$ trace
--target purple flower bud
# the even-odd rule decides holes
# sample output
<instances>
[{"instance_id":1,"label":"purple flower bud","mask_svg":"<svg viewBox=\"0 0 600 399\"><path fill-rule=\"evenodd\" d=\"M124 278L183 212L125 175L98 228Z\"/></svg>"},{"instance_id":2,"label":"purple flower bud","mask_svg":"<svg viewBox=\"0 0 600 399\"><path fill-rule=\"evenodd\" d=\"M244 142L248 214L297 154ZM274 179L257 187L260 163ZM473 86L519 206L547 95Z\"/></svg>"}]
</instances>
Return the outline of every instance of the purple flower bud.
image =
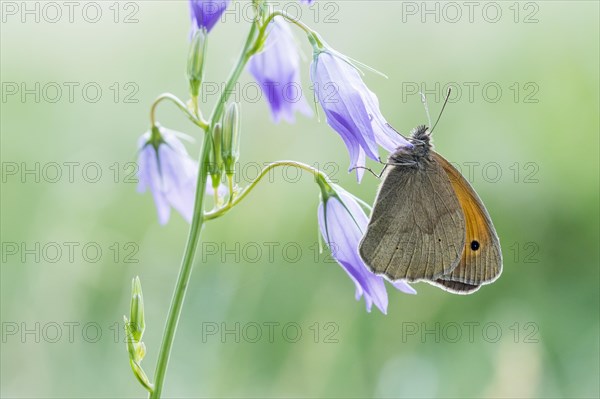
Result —
<instances>
[{"instance_id":1,"label":"purple flower bud","mask_svg":"<svg viewBox=\"0 0 600 399\"><path fill-rule=\"evenodd\" d=\"M171 207L178 211L186 221L191 222L193 212L198 170L198 163L190 157L181 141L177 137L176 132L160 127L155 127L153 133L147 132L138 140L139 149L138 192L142 193L149 189L152 194L158 213L159 223L164 225L169 221Z\"/></svg>"},{"instance_id":2,"label":"purple flower bud","mask_svg":"<svg viewBox=\"0 0 600 399\"><path fill-rule=\"evenodd\" d=\"M381 113L376 95L370 91L362 80L356 68L341 56L326 51L318 53L311 66L311 78L315 85L316 95L324 111L329 125L340 134L348 149L351 160L351 168L365 165L365 154L375 160L379 160L378 151L378 145L391 152L402 146L412 146L409 142L390 127ZM364 169L357 168L357 177L360 182Z\"/></svg>"},{"instance_id":3,"label":"purple flower bud","mask_svg":"<svg viewBox=\"0 0 600 399\"><path fill-rule=\"evenodd\" d=\"M231 0L190 0L190 6L192 19L198 29L204 29L209 32L219 20L224 11L226 10Z\"/></svg>"},{"instance_id":4,"label":"purple flower bud","mask_svg":"<svg viewBox=\"0 0 600 399\"><path fill-rule=\"evenodd\" d=\"M313 3L316 0L300 0L301 3L309 4L309 5Z\"/></svg>"},{"instance_id":5,"label":"purple flower bud","mask_svg":"<svg viewBox=\"0 0 600 399\"><path fill-rule=\"evenodd\" d=\"M367 216L355 199L343 189L336 187L336 195L325 196L318 209L318 216L321 233L331 250L332 255L343 268L356 285L356 292L355 296L358 301L364 294L367 311L371 311L372 304L376 305L383 314L387 313L388 298L383 277L373 274L364 263L359 254L358 247L368 223ZM392 286L404 292L415 294L415 290L403 281L395 281Z\"/></svg>"},{"instance_id":6,"label":"purple flower bud","mask_svg":"<svg viewBox=\"0 0 600 399\"><path fill-rule=\"evenodd\" d=\"M248 65L249 70L259 84L269 104L274 121L279 122L282 118L291 123L295 122L295 111L301 112L307 116L312 116L312 111L303 95L300 80L300 59L298 46L288 24L280 17L276 17L270 25L269 32L262 51L251 58Z\"/></svg>"}]
</instances>

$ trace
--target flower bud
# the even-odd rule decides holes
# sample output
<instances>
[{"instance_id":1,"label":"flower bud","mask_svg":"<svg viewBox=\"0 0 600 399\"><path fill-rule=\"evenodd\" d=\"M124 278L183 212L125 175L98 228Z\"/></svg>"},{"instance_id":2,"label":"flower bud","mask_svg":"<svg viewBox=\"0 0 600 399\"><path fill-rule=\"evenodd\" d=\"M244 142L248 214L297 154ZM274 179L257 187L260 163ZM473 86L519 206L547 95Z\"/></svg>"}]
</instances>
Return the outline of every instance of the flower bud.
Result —
<instances>
[{"instance_id":1,"label":"flower bud","mask_svg":"<svg viewBox=\"0 0 600 399\"><path fill-rule=\"evenodd\" d=\"M199 93L200 88L203 78L204 60L206 49L206 31L203 29L197 29L195 32L190 45L188 56L187 73L190 86L190 90L192 97L197 97Z\"/></svg>"},{"instance_id":2,"label":"flower bud","mask_svg":"<svg viewBox=\"0 0 600 399\"><path fill-rule=\"evenodd\" d=\"M154 388L144 371L140 365L146 353L146 349L145 345L141 340L145 327L143 298L141 284L137 275L132 281L132 296L130 308L130 319L123 315L126 338L126 344L129 355L130 364L135 375L139 382L151 393Z\"/></svg>"},{"instance_id":3,"label":"flower bud","mask_svg":"<svg viewBox=\"0 0 600 399\"><path fill-rule=\"evenodd\" d=\"M139 364L131 359L130 360L130 364L134 373L134 374L138 380L144 387L148 392L152 393L154 389L154 385L150 382L146 374Z\"/></svg>"},{"instance_id":4,"label":"flower bud","mask_svg":"<svg viewBox=\"0 0 600 399\"><path fill-rule=\"evenodd\" d=\"M221 150L224 167L227 175L232 175L234 171L235 165L239 157L240 118L239 103L230 103L227 108L223 117L223 125Z\"/></svg>"},{"instance_id":5,"label":"flower bud","mask_svg":"<svg viewBox=\"0 0 600 399\"><path fill-rule=\"evenodd\" d=\"M130 309L130 313L129 328L131 335L135 342L139 342L141 339L145 329L144 308L142 291L139 277L136 276L132 281L132 295Z\"/></svg>"},{"instance_id":6,"label":"flower bud","mask_svg":"<svg viewBox=\"0 0 600 399\"><path fill-rule=\"evenodd\" d=\"M222 130L221 126L218 122L213 129L213 147L209 154L209 162L208 169L212 179L212 183L213 187L218 187L220 183L223 169L223 162L221 150L222 140Z\"/></svg>"},{"instance_id":7,"label":"flower bud","mask_svg":"<svg viewBox=\"0 0 600 399\"><path fill-rule=\"evenodd\" d=\"M146 353L146 348L144 342L137 342L134 338L132 332L132 323L124 316L127 349L129 354L130 365L134 374L138 380L149 392L153 392L153 384L151 384L146 374L140 364Z\"/></svg>"},{"instance_id":8,"label":"flower bud","mask_svg":"<svg viewBox=\"0 0 600 399\"><path fill-rule=\"evenodd\" d=\"M136 342L132 334L131 325L129 321L126 316L123 316L126 336L126 344L130 359L134 359L136 356Z\"/></svg>"},{"instance_id":9,"label":"flower bud","mask_svg":"<svg viewBox=\"0 0 600 399\"><path fill-rule=\"evenodd\" d=\"M138 363L142 361L145 356L146 352L146 347L144 343L145 342L139 342L137 345L135 354L135 358Z\"/></svg>"}]
</instances>

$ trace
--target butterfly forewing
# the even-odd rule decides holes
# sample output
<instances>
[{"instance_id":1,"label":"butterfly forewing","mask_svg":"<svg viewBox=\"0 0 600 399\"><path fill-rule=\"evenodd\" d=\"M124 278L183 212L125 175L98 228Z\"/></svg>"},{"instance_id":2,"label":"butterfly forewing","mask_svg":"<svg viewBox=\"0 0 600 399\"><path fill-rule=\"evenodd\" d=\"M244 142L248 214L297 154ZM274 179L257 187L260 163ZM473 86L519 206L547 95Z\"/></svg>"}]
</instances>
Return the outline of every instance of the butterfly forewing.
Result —
<instances>
[{"instance_id":1,"label":"butterfly forewing","mask_svg":"<svg viewBox=\"0 0 600 399\"><path fill-rule=\"evenodd\" d=\"M465 243L465 222L462 209L444 169L433 159L428 157L420 161L418 167L411 166L389 165L378 193L367 230L359 248L361 256L374 273L382 274L393 280L404 279L409 281L426 280L434 280L453 271L459 262Z\"/></svg>"},{"instance_id":2,"label":"butterfly forewing","mask_svg":"<svg viewBox=\"0 0 600 399\"><path fill-rule=\"evenodd\" d=\"M446 172L453 189L462 207L466 224L466 238L460 263L452 272L443 276L442 280L463 283L467 285L476 286L494 281L500 275L502 268L502 256L498 236L487 211L477 194L466 179L445 159L433 151L433 158ZM440 283L447 286L451 283Z\"/></svg>"}]
</instances>

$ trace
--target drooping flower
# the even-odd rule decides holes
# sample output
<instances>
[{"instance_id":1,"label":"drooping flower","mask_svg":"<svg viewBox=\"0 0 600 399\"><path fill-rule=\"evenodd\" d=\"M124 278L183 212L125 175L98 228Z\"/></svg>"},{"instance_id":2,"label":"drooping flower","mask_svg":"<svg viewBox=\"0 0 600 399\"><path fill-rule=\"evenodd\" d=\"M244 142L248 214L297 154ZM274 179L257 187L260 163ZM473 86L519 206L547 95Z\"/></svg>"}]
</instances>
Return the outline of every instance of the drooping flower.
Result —
<instances>
[{"instance_id":1,"label":"drooping flower","mask_svg":"<svg viewBox=\"0 0 600 399\"><path fill-rule=\"evenodd\" d=\"M325 51L318 51L311 66L311 78L315 86L316 96L324 111L329 125L340 134L348 149L351 160L351 168L360 167L364 167L366 156L379 161L378 150L378 145L391 152L402 146L411 146L411 144L393 129L387 122L380 110L378 100L375 94L367 88L357 70L349 61L340 55ZM364 174L364 169L357 168L356 171L359 182Z\"/></svg>"},{"instance_id":2,"label":"drooping flower","mask_svg":"<svg viewBox=\"0 0 600 399\"><path fill-rule=\"evenodd\" d=\"M356 287L355 297L358 301L364 294L367 311L371 311L372 304L378 307L382 313L386 314L388 302L387 292L384 283L384 278L371 272L360 257L358 248L361 239L366 229L368 222L367 216L354 197L336 185L334 194L329 195L323 194L323 199L318 209L318 216L321 233L331 250L333 256L354 282ZM402 292L416 294L415 290L404 281L396 281L392 285Z\"/></svg>"},{"instance_id":3,"label":"drooping flower","mask_svg":"<svg viewBox=\"0 0 600 399\"><path fill-rule=\"evenodd\" d=\"M269 104L274 121L279 122L282 118L291 123L295 121L295 112L299 112L308 116L312 116L312 111L302 92L300 76L300 58L298 46L291 30L287 23L280 17L276 17L270 24L267 38L262 51L251 58L248 65L249 70L259 84L263 93Z\"/></svg>"},{"instance_id":4,"label":"drooping flower","mask_svg":"<svg viewBox=\"0 0 600 399\"><path fill-rule=\"evenodd\" d=\"M190 157L182 142L176 136L182 134L158 126L145 133L138 141L139 152L138 187L138 192L143 193L149 189L152 194L157 210L159 223L165 225L170 217L171 207L181 214L187 222L191 222L193 211L198 172L198 163Z\"/></svg>"},{"instance_id":5,"label":"drooping flower","mask_svg":"<svg viewBox=\"0 0 600 399\"><path fill-rule=\"evenodd\" d=\"M189 0L192 18L195 23L197 28L206 30L208 32L214 27L219 20L221 16L227 8L229 6L230 0Z\"/></svg>"}]
</instances>

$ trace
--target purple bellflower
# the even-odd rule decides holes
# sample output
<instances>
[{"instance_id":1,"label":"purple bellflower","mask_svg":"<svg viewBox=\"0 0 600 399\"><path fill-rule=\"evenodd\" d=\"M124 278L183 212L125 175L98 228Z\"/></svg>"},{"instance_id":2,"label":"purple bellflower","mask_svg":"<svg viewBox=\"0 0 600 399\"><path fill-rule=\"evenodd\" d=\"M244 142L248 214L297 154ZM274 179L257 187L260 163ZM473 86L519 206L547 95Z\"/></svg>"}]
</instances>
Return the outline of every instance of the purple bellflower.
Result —
<instances>
[{"instance_id":1,"label":"purple bellflower","mask_svg":"<svg viewBox=\"0 0 600 399\"><path fill-rule=\"evenodd\" d=\"M167 223L170 217L171 207L180 213L186 221L191 222L193 212L198 170L198 163L190 157L182 142L177 137L179 133L160 127L154 127L151 132L146 132L138 141L139 151L138 192L143 193L149 189L152 194L157 210L159 223L163 225Z\"/></svg>"},{"instance_id":2,"label":"purple bellflower","mask_svg":"<svg viewBox=\"0 0 600 399\"><path fill-rule=\"evenodd\" d=\"M227 8L229 6L230 0L190 0L189 3L193 21L198 29L205 29L208 33L219 21L221 16Z\"/></svg>"},{"instance_id":3,"label":"purple bellflower","mask_svg":"<svg viewBox=\"0 0 600 399\"><path fill-rule=\"evenodd\" d=\"M298 46L291 30L287 23L280 17L275 17L270 24L269 32L262 51L251 58L247 68L259 84L263 93L266 97L270 107L273 119L276 123L283 119L290 123L294 123L296 111L312 117L312 111L303 95L300 80L300 59Z\"/></svg>"},{"instance_id":4,"label":"purple bellflower","mask_svg":"<svg viewBox=\"0 0 600 399\"><path fill-rule=\"evenodd\" d=\"M368 218L354 197L336 185L335 190L337 194L325 195L318 209L318 217L321 233L331 250L333 256L354 282L356 287L355 296L358 301L364 294L367 311L370 312L373 304L379 308L382 313L387 314L388 297L384 282L384 278L371 272L359 255L359 244L368 224ZM391 284L400 291L411 294L416 294L415 290L404 281L397 281Z\"/></svg>"},{"instance_id":5,"label":"purple bellflower","mask_svg":"<svg viewBox=\"0 0 600 399\"><path fill-rule=\"evenodd\" d=\"M378 145L391 152L402 146L411 146L411 144L393 129L389 125L379 109L379 103L375 94L367 88L355 66L342 56L328 51L321 51L315 57L311 66L311 78L315 85L316 96L325 113L327 122L334 130L340 134L348 149L351 160L351 168L364 167L366 156L379 161L378 150ZM360 181L364 173L364 169L356 168L357 179Z\"/></svg>"}]
</instances>

